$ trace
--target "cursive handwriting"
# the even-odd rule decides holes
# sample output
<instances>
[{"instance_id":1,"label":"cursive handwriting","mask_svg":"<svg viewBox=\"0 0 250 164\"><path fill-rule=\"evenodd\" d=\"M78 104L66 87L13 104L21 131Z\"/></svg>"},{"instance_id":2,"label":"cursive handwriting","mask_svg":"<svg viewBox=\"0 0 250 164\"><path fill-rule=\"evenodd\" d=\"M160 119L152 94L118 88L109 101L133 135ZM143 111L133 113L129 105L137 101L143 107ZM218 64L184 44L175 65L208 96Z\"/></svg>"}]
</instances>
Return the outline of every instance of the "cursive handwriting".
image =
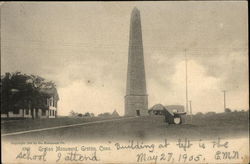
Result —
<instances>
[{"instance_id":1,"label":"cursive handwriting","mask_svg":"<svg viewBox=\"0 0 250 164\"><path fill-rule=\"evenodd\" d=\"M136 141L135 143L133 140L128 142L130 143L126 145L122 145L119 143L115 143L115 146L117 150L130 149L134 150L135 149L149 149L149 152L154 152L155 144L145 144L142 142Z\"/></svg>"},{"instance_id":2,"label":"cursive handwriting","mask_svg":"<svg viewBox=\"0 0 250 164\"><path fill-rule=\"evenodd\" d=\"M58 160L57 158L56 162L58 162L63 158L66 161L75 161L73 162L80 161L97 161L101 160L97 158L96 153L95 151L93 154L92 154L88 156L89 155L84 154L80 154L76 152L72 152L66 153L67 154L63 157L62 158L62 153L60 151L57 155Z\"/></svg>"},{"instance_id":3,"label":"cursive handwriting","mask_svg":"<svg viewBox=\"0 0 250 164\"><path fill-rule=\"evenodd\" d=\"M31 154L31 150L29 149L24 149L26 150L22 150L16 157L16 159L22 159L31 160L46 161L46 156L47 152L45 151L41 153L43 154Z\"/></svg>"}]
</instances>

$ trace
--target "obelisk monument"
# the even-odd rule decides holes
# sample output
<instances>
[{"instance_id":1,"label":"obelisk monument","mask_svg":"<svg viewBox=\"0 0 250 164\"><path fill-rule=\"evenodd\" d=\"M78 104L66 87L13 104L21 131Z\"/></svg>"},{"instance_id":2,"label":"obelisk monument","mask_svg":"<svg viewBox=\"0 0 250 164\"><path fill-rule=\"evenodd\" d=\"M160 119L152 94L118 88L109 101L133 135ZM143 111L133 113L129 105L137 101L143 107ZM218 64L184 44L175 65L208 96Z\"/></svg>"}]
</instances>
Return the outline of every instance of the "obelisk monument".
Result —
<instances>
[{"instance_id":1,"label":"obelisk monument","mask_svg":"<svg viewBox=\"0 0 250 164\"><path fill-rule=\"evenodd\" d=\"M145 71L144 62L143 48L142 37L141 23L140 16L140 11L136 8L134 8L131 15L130 24L129 48L128 57L127 79L126 93L125 100L125 115L128 116L143 116L148 115L148 97L146 87Z\"/></svg>"}]
</instances>

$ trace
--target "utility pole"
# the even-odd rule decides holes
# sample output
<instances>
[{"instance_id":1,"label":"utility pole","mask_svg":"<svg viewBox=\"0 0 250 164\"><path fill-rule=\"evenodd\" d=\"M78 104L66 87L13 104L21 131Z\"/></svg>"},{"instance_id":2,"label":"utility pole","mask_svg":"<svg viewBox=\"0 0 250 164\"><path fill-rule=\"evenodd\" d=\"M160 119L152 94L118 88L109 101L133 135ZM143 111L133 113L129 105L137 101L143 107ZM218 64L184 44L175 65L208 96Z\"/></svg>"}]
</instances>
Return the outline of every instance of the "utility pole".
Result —
<instances>
[{"instance_id":1,"label":"utility pole","mask_svg":"<svg viewBox=\"0 0 250 164\"><path fill-rule=\"evenodd\" d=\"M186 108L187 116L189 114L188 105L188 81L187 68L187 54L186 53L187 49L185 49L185 68L186 82L185 80L186 84Z\"/></svg>"},{"instance_id":2,"label":"utility pole","mask_svg":"<svg viewBox=\"0 0 250 164\"><path fill-rule=\"evenodd\" d=\"M226 109L226 92L228 91L224 90L223 89L224 99L224 112Z\"/></svg>"},{"instance_id":3,"label":"utility pole","mask_svg":"<svg viewBox=\"0 0 250 164\"><path fill-rule=\"evenodd\" d=\"M192 124L192 101L190 100L189 102L190 106L189 110L190 108L189 112L190 111L191 122Z\"/></svg>"}]
</instances>

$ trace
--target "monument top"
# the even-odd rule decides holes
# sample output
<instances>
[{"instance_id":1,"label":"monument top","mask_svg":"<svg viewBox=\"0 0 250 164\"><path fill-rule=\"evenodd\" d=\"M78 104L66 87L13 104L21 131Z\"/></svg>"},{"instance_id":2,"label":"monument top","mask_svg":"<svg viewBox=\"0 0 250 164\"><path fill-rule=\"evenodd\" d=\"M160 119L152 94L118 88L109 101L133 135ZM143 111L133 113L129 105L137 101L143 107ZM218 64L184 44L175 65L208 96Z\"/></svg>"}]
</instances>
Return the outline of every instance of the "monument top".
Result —
<instances>
[{"instance_id":1,"label":"monument top","mask_svg":"<svg viewBox=\"0 0 250 164\"><path fill-rule=\"evenodd\" d=\"M135 8L132 10L131 18L134 18L139 16L140 18L140 12L138 8L137 7L133 7Z\"/></svg>"},{"instance_id":2,"label":"monument top","mask_svg":"<svg viewBox=\"0 0 250 164\"><path fill-rule=\"evenodd\" d=\"M139 9L135 6L132 11L133 12L139 12Z\"/></svg>"}]
</instances>

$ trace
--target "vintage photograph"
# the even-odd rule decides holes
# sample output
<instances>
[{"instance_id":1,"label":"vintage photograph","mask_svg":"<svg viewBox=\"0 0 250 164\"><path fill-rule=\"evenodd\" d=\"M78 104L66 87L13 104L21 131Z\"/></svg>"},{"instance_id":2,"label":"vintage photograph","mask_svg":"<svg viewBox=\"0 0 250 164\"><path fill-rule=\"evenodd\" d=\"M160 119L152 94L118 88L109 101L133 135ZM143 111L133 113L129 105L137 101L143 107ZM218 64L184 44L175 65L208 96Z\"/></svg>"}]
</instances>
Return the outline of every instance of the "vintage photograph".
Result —
<instances>
[{"instance_id":1,"label":"vintage photograph","mask_svg":"<svg viewBox=\"0 0 250 164\"><path fill-rule=\"evenodd\" d=\"M170 1L90 2L0 2L0 19L1 84L1 147L2 163L249 163L249 113L248 14L247 1Z\"/></svg>"}]
</instances>

